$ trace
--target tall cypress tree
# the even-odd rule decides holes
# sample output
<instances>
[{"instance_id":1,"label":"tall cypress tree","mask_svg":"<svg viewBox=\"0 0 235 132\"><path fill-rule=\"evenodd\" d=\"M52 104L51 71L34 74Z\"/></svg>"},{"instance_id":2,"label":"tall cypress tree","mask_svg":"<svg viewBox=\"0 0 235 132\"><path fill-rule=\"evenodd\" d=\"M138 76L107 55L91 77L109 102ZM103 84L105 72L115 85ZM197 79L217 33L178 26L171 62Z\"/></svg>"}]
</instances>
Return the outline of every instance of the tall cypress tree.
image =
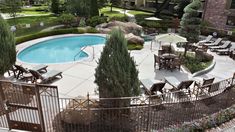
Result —
<instances>
[{"instance_id":1,"label":"tall cypress tree","mask_svg":"<svg viewBox=\"0 0 235 132\"><path fill-rule=\"evenodd\" d=\"M0 14L0 68L0 75L2 75L8 70L11 68L12 64L14 64L16 60L16 55L15 42L13 33L10 30L10 28L3 18L2 18Z\"/></svg>"},{"instance_id":2,"label":"tall cypress tree","mask_svg":"<svg viewBox=\"0 0 235 132\"><path fill-rule=\"evenodd\" d=\"M95 79L95 83L98 85L99 95L100 98L124 97L138 95L140 91L139 87L138 72L136 69L134 60L130 56L127 49L127 42L123 34L120 29L113 29L110 36L107 41L100 58L99 61L97 69L96 67Z\"/></svg>"},{"instance_id":3,"label":"tall cypress tree","mask_svg":"<svg viewBox=\"0 0 235 132\"><path fill-rule=\"evenodd\" d=\"M200 29L201 22L201 18L199 18L199 14L198 10L200 9L202 4L201 4L200 0L195 0L187 6L185 7L184 12L185 12L180 23L181 27L180 31L180 35L186 37L189 43L194 43L199 41ZM185 46L185 51L184 55L186 55L188 45Z\"/></svg>"}]
</instances>

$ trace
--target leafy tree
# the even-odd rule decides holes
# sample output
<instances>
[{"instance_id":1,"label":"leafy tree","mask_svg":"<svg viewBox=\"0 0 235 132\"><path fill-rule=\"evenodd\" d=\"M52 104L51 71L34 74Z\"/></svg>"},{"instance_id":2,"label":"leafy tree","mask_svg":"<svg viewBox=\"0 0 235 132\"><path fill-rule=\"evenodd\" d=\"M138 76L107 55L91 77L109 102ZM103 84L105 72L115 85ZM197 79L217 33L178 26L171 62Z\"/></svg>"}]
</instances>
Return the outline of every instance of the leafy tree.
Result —
<instances>
[{"instance_id":1,"label":"leafy tree","mask_svg":"<svg viewBox=\"0 0 235 132\"><path fill-rule=\"evenodd\" d=\"M155 0L155 7L156 11L155 9L155 15L156 17L160 17L160 13L170 4L168 3L172 0L164 0L162 4L160 6L159 1L160 0Z\"/></svg>"},{"instance_id":2,"label":"leafy tree","mask_svg":"<svg viewBox=\"0 0 235 132\"><path fill-rule=\"evenodd\" d=\"M89 16L91 17L95 16L99 16L98 4L97 0L90 0L90 12Z\"/></svg>"},{"instance_id":3,"label":"leafy tree","mask_svg":"<svg viewBox=\"0 0 235 132\"><path fill-rule=\"evenodd\" d=\"M108 0L97 0L98 6L99 9L103 8L108 2Z\"/></svg>"},{"instance_id":4,"label":"leafy tree","mask_svg":"<svg viewBox=\"0 0 235 132\"><path fill-rule=\"evenodd\" d=\"M51 3L52 1L51 6L51 11L56 14L59 14L59 0L52 0Z\"/></svg>"},{"instance_id":5,"label":"leafy tree","mask_svg":"<svg viewBox=\"0 0 235 132\"><path fill-rule=\"evenodd\" d=\"M0 10L5 13L9 13L10 16L13 17L14 21L17 15L17 12L20 12L21 10L22 3L21 0L6 0L1 2L0 0Z\"/></svg>"},{"instance_id":6,"label":"leafy tree","mask_svg":"<svg viewBox=\"0 0 235 132\"><path fill-rule=\"evenodd\" d=\"M120 29L115 29L113 30L112 30L111 34L107 41L100 58L99 60L98 67L96 68L95 79L95 83L98 85L99 95L100 98L125 97L137 95L138 95L140 91L139 88L138 71L136 69L134 60L131 58L129 52L128 54L127 46L127 42L123 34Z\"/></svg>"},{"instance_id":7,"label":"leafy tree","mask_svg":"<svg viewBox=\"0 0 235 132\"><path fill-rule=\"evenodd\" d=\"M179 18L183 18L182 17L184 13L184 9L189 3L190 5L190 0L180 0L178 4L177 5L176 7L175 5L175 9L177 13Z\"/></svg>"},{"instance_id":8,"label":"leafy tree","mask_svg":"<svg viewBox=\"0 0 235 132\"><path fill-rule=\"evenodd\" d=\"M59 22L63 24L67 27L72 26L72 25L75 21L75 17L71 14L62 14L58 19Z\"/></svg>"},{"instance_id":9,"label":"leafy tree","mask_svg":"<svg viewBox=\"0 0 235 132\"><path fill-rule=\"evenodd\" d=\"M75 16L88 17L90 16L90 1L88 0L68 0L67 3L67 11L75 15Z\"/></svg>"},{"instance_id":10,"label":"leafy tree","mask_svg":"<svg viewBox=\"0 0 235 132\"><path fill-rule=\"evenodd\" d=\"M10 69L13 64L15 63L16 59L16 55L15 42L13 33L11 32L9 27L8 25L3 19L0 14L0 48L1 46L0 51L0 75L3 75L6 71Z\"/></svg>"},{"instance_id":11,"label":"leafy tree","mask_svg":"<svg viewBox=\"0 0 235 132\"><path fill-rule=\"evenodd\" d=\"M117 6L121 4L121 0L110 0L110 10L112 13L112 8L113 6Z\"/></svg>"},{"instance_id":12,"label":"leafy tree","mask_svg":"<svg viewBox=\"0 0 235 132\"><path fill-rule=\"evenodd\" d=\"M187 6L185 7L184 12L185 12L180 23L181 27L180 31L180 35L186 37L189 43L193 43L198 42L200 33L201 18L199 18L199 14L198 10L200 9L202 4L201 4L200 0L195 0ZM184 55L186 55L187 50L188 46L187 45L189 44L186 44L185 48L185 52Z\"/></svg>"}]
</instances>

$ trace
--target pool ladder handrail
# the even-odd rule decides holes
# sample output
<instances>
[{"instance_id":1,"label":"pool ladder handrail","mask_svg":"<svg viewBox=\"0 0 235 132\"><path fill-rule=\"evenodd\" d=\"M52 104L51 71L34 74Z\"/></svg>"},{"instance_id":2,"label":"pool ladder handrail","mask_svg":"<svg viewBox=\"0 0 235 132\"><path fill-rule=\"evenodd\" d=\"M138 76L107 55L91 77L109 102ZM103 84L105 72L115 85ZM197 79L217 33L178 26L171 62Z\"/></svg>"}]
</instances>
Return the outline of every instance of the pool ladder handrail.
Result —
<instances>
[{"instance_id":1,"label":"pool ladder handrail","mask_svg":"<svg viewBox=\"0 0 235 132\"><path fill-rule=\"evenodd\" d=\"M83 51L88 47L92 47L93 49L93 54L92 58L93 56L92 60L94 60L94 47L92 46L84 46L86 47L82 47L82 48L74 57L74 62L76 58L82 51Z\"/></svg>"}]
</instances>

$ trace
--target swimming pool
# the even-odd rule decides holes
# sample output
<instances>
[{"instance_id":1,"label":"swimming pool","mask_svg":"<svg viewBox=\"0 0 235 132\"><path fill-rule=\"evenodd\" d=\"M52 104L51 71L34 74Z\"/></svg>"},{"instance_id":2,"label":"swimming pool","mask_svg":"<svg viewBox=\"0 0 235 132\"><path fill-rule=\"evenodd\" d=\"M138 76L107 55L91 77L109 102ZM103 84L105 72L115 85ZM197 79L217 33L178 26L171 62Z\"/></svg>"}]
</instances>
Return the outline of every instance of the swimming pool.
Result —
<instances>
[{"instance_id":1,"label":"swimming pool","mask_svg":"<svg viewBox=\"0 0 235 132\"><path fill-rule=\"evenodd\" d=\"M84 58L88 57L88 54L81 50L83 47L101 44L104 44L107 38L95 35L81 35L79 36L63 37L49 40L41 42L38 43L28 47L20 52L17 56L18 59L23 62L30 63L43 64L60 63L71 62L80 60Z\"/></svg>"}]
</instances>

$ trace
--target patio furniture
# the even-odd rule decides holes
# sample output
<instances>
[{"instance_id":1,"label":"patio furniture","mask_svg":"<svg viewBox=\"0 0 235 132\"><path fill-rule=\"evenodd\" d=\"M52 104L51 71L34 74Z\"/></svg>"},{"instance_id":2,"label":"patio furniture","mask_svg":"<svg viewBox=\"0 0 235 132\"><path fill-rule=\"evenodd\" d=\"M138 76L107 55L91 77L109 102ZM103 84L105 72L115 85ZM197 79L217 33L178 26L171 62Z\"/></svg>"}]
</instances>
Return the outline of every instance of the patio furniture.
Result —
<instances>
[{"instance_id":1,"label":"patio furniture","mask_svg":"<svg viewBox=\"0 0 235 132\"><path fill-rule=\"evenodd\" d=\"M222 45L218 46L210 47L211 51L214 51L215 52L219 49L228 49L231 45L231 41L227 41Z\"/></svg>"},{"instance_id":2,"label":"patio furniture","mask_svg":"<svg viewBox=\"0 0 235 132\"><path fill-rule=\"evenodd\" d=\"M177 58L177 55L169 53L164 53L166 54L162 54L160 57L162 61L163 65L163 68L167 69L171 69L172 62L175 61L173 60Z\"/></svg>"},{"instance_id":3,"label":"patio furniture","mask_svg":"<svg viewBox=\"0 0 235 132\"><path fill-rule=\"evenodd\" d=\"M176 58L172 61L171 61L169 66L171 71L175 69L181 70L179 69L181 69L181 65L182 63L180 58Z\"/></svg>"},{"instance_id":4,"label":"patio furniture","mask_svg":"<svg viewBox=\"0 0 235 132\"><path fill-rule=\"evenodd\" d=\"M172 86L174 90L186 90L191 97L191 94L190 85L195 81L191 80L182 81L180 82L177 78L173 77L165 77L165 82L170 84Z\"/></svg>"},{"instance_id":5,"label":"patio furniture","mask_svg":"<svg viewBox=\"0 0 235 132\"><path fill-rule=\"evenodd\" d=\"M215 41L212 41L213 36L212 35L208 35L206 39L204 40L199 41L198 44L205 43L213 43Z\"/></svg>"},{"instance_id":6,"label":"patio furniture","mask_svg":"<svg viewBox=\"0 0 235 132\"><path fill-rule=\"evenodd\" d=\"M161 95L162 93L163 95L163 89L166 83L164 82L159 82L161 81L154 83L149 79L143 79L141 80L140 81L142 85L143 85L145 90L145 94L150 95L158 95L159 91Z\"/></svg>"},{"instance_id":7,"label":"patio furniture","mask_svg":"<svg viewBox=\"0 0 235 132\"><path fill-rule=\"evenodd\" d=\"M235 48L229 48L225 49L220 49L216 50L216 53L220 55L229 55L233 52Z\"/></svg>"},{"instance_id":8,"label":"patio furniture","mask_svg":"<svg viewBox=\"0 0 235 132\"><path fill-rule=\"evenodd\" d=\"M163 69L163 64L161 58L158 56L154 54L154 69L156 67L156 63L158 63L158 65L159 71L162 67Z\"/></svg>"},{"instance_id":9,"label":"patio furniture","mask_svg":"<svg viewBox=\"0 0 235 132\"><path fill-rule=\"evenodd\" d=\"M232 51L231 51L229 56L231 57L229 58L235 59L235 50L234 50Z\"/></svg>"},{"instance_id":10,"label":"patio furniture","mask_svg":"<svg viewBox=\"0 0 235 132\"><path fill-rule=\"evenodd\" d=\"M198 94L207 92L208 94L209 90L211 93L212 89L211 88L213 87L211 87L215 79L214 76L213 78L205 79L204 78L202 83L198 82L195 82L194 84L194 88L196 88L196 96L197 98Z\"/></svg>"},{"instance_id":11,"label":"patio furniture","mask_svg":"<svg viewBox=\"0 0 235 132\"><path fill-rule=\"evenodd\" d=\"M62 72L54 70L48 71L47 73L43 74L41 74L37 71L33 70L29 70L29 71L33 76L33 81L31 82L36 83L37 83L38 78L39 79L42 81L39 83L46 83L53 80L54 79L58 76L60 76L61 79L62 77Z\"/></svg>"},{"instance_id":12,"label":"patio furniture","mask_svg":"<svg viewBox=\"0 0 235 132\"><path fill-rule=\"evenodd\" d=\"M9 76L11 76L12 73L15 78L18 76L16 76L18 71L13 64L12 67L7 71Z\"/></svg>"},{"instance_id":13,"label":"patio furniture","mask_svg":"<svg viewBox=\"0 0 235 132\"><path fill-rule=\"evenodd\" d=\"M27 77L28 79L29 75L26 75L30 73L29 70L30 69L25 68L22 66L16 64L14 65L17 70L18 74L16 76L17 79L22 78L26 78ZM45 69L49 66L43 65L38 65L34 67L31 69L39 72L47 72L47 69Z\"/></svg>"},{"instance_id":14,"label":"patio furniture","mask_svg":"<svg viewBox=\"0 0 235 132\"><path fill-rule=\"evenodd\" d=\"M218 38L215 42L211 43L205 43L202 45L210 46L208 47L215 46L219 46L222 40L222 38Z\"/></svg>"}]
</instances>

